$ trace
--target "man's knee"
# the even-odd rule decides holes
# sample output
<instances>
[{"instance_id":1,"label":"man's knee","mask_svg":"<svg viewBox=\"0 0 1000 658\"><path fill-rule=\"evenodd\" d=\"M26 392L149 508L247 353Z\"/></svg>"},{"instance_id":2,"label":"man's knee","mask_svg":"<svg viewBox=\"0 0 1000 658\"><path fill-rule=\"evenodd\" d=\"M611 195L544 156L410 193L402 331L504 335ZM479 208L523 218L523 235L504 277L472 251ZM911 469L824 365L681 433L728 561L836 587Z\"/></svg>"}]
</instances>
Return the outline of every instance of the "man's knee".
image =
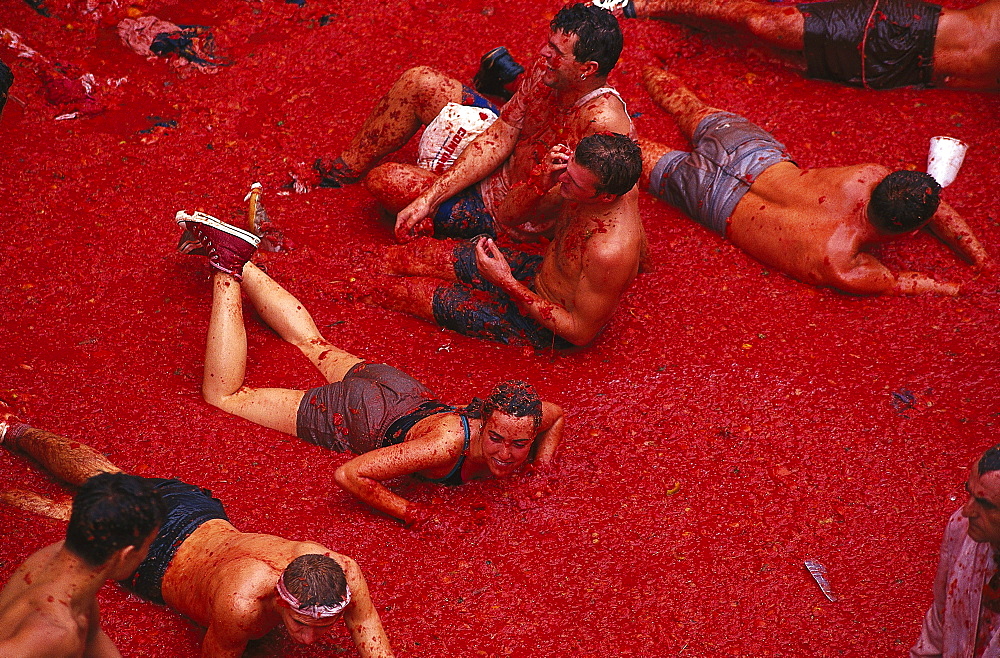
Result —
<instances>
[{"instance_id":1,"label":"man's knee","mask_svg":"<svg viewBox=\"0 0 1000 658\"><path fill-rule=\"evenodd\" d=\"M399 212L430 186L436 176L432 173L415 166L392 162L381 164L370 171L363 179L363 183L367 190L390 212L395 214Z\"/></svg>"}]
</instances>

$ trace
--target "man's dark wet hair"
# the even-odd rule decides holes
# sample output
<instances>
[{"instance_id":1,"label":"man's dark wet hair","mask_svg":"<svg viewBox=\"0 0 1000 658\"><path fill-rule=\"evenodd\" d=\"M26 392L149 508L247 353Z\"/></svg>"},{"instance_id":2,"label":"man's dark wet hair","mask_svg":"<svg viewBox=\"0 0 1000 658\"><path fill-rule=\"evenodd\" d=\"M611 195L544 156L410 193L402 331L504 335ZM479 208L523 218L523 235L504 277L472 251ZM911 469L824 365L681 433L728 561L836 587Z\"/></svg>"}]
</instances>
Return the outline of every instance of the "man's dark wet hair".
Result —
<instances>
[{"instance_id":1,"label":"man's dark wet hair","mask_svg":"<svg viewBox=\"0 0 1000 658\"><path fill-rule=\"evenodd\" d=\"M129 546L141 546L151 534L162 524L167 512L161 496L147 479L120 473L101 473L90 478L82 485L74 498L64 546L92 567L103 566L116 551Z\"/></svg>"},{"instance_id":2,"label":"man's dark wet hair","mask_svg":"<svg viewBox=\"0 0 1000 658\"><path fill-rule=\"evenodd\" d=\"M9 90L13 83L14 77L12 71L4 62L0 61L0 113L2 113L8 97Z\"/></svg>"},{"instance_id":3,"label":"man's dark wet hair","mask_svg":"<svg viewBox=\"0 0 1000 658\"><path fill-rule=\"evenodd\" d=\"M896 235L907 233L920 228L935 214L940 202L941 185L928 174L912 171L897 171L888 175L873 189L868 208L868 216L871 223L883 234Z\"/></svg>"},{"instance_id":4,"label":"man's dark wet hair","mask_svg":"<svg viewBox=\"0 0 1000 658\"><path fill-rule=\"evenodd\" d=\"M318 554L306 554L298 557L288 564L282 575L283 584L290 594L303 606L337 606L345 601L347 589L346 575L338 562L329 556Z\"/></svg>"},{"instance_id":5,"label":"man's dark wet hair","mask_svg":"<svg viewBox=\"0 0 1000 658\"><path fill-rule=\"evenodd\" d=\"M562 8L551 21L550 28L553 32L560 31L566 34L575 34L578 38L573 54L578 63L593 61L597 62L599 75L606 76L615 66L620 56L623 46L623 36L617 19L611 12L588 4L577 3Z\"/></svg>"},{"instance_id":6,"label":"man's dark wet hair","mask_svg":"<svg viewBox=\"0 0 1000 658\"><path fill-rule=\"evenodd\" d=\"M639 179L642 169L642 159L641 150L637 143L627 136L615 133L599 133L582 138L574 153L575 161L596 175L599 182L597 189L598 193L608 193L621 196L631 190Z\"/></svg>"},{"instance_id":7,"label":"man's dark wet hair","mask_svg":"<svg viewBox=\"0 0 1000 658\"><path fill-rule=\"evenodd\" d=\"M978 462L977 468L980 476L993 471L1000 471L1000 444L997 444L986 451L982 456Z\"/></svg>"}]
</instances>

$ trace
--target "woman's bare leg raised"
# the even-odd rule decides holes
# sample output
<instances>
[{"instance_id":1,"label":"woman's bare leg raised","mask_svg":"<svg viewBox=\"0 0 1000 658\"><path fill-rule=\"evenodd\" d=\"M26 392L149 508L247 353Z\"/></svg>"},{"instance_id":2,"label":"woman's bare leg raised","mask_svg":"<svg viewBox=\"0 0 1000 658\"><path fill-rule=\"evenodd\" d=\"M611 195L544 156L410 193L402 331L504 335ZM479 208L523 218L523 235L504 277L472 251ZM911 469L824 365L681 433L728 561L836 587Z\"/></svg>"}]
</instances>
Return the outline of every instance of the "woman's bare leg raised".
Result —
<instances>
[{"instance_id":1,"label":"woman's bare leg raised","mask_svg":"<svg viewBox=\"0 0 1000 658\"><path fill-rule=\"evenodd\" d=\"M247 342L242 310L241 284L229 274L217 272L212 276L213 302L206 344L205 366L202 390L204 399L210 404L228 412L269 428L295 435L297 409L304 392L299 390L268 388L255 389L243 385L246 370ZM251 270L249 264L244 270Z\"/></svg>"},{"instance_id":2,"label":"woman's bare leg raised","mask_svg":"<svg viewBox=\"0 0 1000 658\"><path fill-rule=\"evenodd\" d=\"M244 269L243 290L265 323L274 330L286 341L296 346L320 371L328 382L340 381L350 369L364 360L334 346L321 335L313 319L301 302L252 263L248 263Z\"/></svg>"}]
</instances>

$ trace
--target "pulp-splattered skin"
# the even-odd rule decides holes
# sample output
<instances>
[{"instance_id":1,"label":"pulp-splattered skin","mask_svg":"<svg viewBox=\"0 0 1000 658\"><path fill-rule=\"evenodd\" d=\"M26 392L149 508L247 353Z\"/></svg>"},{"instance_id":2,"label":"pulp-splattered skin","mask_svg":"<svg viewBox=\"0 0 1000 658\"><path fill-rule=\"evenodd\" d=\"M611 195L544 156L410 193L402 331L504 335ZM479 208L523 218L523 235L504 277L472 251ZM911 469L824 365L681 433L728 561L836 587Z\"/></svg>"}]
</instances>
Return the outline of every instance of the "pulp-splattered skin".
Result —
<instances>
[{"instance_id":1,"label":"pulp-splattered skin","mask_svg":"<svg viewBox=\"0 0 1000 658\"><path fill-rule=\"evenodd\" d=\"M938 282L926 275L916 272L893 273L865 250L896 237L880 234L868 220L867 207L873 188L891 172L888 168L875 164L804 170L789 162L779 162L763 171L737 205L728 221L727 236L739 247L758 260L804 282L858 294L914 294L925 293L955 295L959 290L958 284ZM646 85L655 101L676 117L683 133L689 137L703 118L721 110L706 105L669 73L649 68L646 72ZM990 260L984 249L960 215L943 201L927 226L930 231L979 269L989 265ZM653 166L671 148L649 141L643 141L644 175L647 179Z\"/></svg>"},{"instance_id":2,"label":"pulp-splattered skin","mask_svg":"<svg viewBox=\"0 0 1000 658\"><path fill-rule=\"evenodd\" d=\"M511 190L528 183L531 172L543 162L549 150L561 142L573 147L585 136L600 132L632 134L632 126L622 101L610 94L602 94L576 108L576 103L587 94L606 85L607 76L598 74L597 62L577 62L573 54L578 35L553 32L541 52L541 58L527 73L517 92L504 108L500 118L466 148L453 167L440 178L425 177L429 185L396 216L396 238L405 241L424 231L416 231L444 200L477 182L501 166ZM499 205L495 219L503 225L515 226L523 221L524 206L509 199L509 194Z\"/></svg>"},{"instance_id":3,"label":"pulp-splattered skin","mask_svg":"<svg viewBox=\"0 0 1000 658\"><path fill-rule=\"evenodd\" d=\"M933 52L933 79L935 85L958 89L992 91L1000 90L1000 0L990 0L970 9L943 9L938 23ZM754 0L635 0L636 15L641 18L686 18L714 20L745 29L768 44L785 49L799 51L803 49L804 19L799 8L772 5Z\"/></svg>"},{"instance_id":4,"label":"pulp-splattered skin","mask_svg":"<svg viewBox=\"0 0 1000 658\"><path fill-rule=\"evenodd\" d=\"M574 345L582 346L591 343L611 317L621 296L637 275L645 249L645 236L638 210L638 191L634 188L622 196L597 192L598 176L577 163L565 145L558 145L549 150L547 167L537 168L527 182L511 196L525 206L534 205L533 210L525 212L521 219L552 225L552 237L534 281L534 291L515 279L507 262L492 239L480 238L476 245L476 262L480 276L508 294L521 312ZM423 241L389 250L386 262L388 273L414 278L402 282L382 279L376 299L388 308L410 312L433 322L435 318L431 302L437 288L455 280L453 243L434 244Z\"/></svg>"},{"instance_id":5,"label":"pulp-splattered skin","mask_svg":"<svg viewBox=\"0 0 1000 658\"><path fill-rule=\"evenodd\" d=\"M483 419L469 419L470 444L464 452L465 434L462 418L458 413L440 413L421 419L407 433L403 442L364 452L337 468L333 476L337 484L372 507L411 525L427 518L426 510L387 489L382 482L411 473L434 479L445 478L463 455L462 480L510 476L528 460L534 445L537 467L544 469L550 466L563 432L563 415L560 406L542 401L542 417L537 427L530 417L515 417L498 411ZM214 275L213 305L206 353L203 395L209 403L248 420L293 435L297 435L297 410L306 391L276 388L253 388L243 385L247 358L246 337L242 314L241 290L245 292L264 321L311 360L329 382L337 382L363 360L332 345L320 333L308 311L294 297L252 263L245 266L242 285L226 274Z\"/></svg>"},{"instance_id":6,"label":"pulp-splattered skin","mask_svg":"<svg viewBox=\"0 0 1000 658\"><path fill-rule=\"evenodd\" d=\"M96 595L107 580L126 578L145 558L155 533L140 546L129 546L114 552L104 564L94 567L64 547L63 541L52 544L31 555L13 574L0 593L0 656L94 656L113 657L121 655L100 626L100 614ZM3 445L11 450L20 449L41 460L54 457L59 463L55 473L78 485L98 472L116 472L116 468L100 455L54 435L29 428L18 440L8 433ZM64 520L69 519L69 503L56 503L27 492L7 490L2 496L4 502ZM0 415L0 423L14 418L4 410ZM60 461L57 455L65 450L70 459Z\"/></svg>"},{"instance_id":7,"label":"pulp-splattered skin","mask_svg":"<svg viewBox=\"0 0 1000 658\"><path fill-rule=\"evenodd\" d=\"M240 532L227 521L216 519L203 524L182 542L166 571L160 588L165 602L207 629L201 652L204 657L240 657L250 640L257 639L283 623L294 640L308 645L329 632L335 620L303 620L278 597L275 585L288 564L302 554L323 554L339 562L353 595L342 615L362 658L391 658L392 652L360 569L353 560L314 542L291 541L275 536ZM33 616L46 620L49 649L60 631L66 636L57 638L68 646L76 639L76 650L47 653L38 650L6 651L2 655L119 656L101 629L94 594L108 578L123 580L138 568L156 535L152 535L139 550L120 550L100 569L80 570L79 560L64 550L61 543L46 547L27 561L0 596L0 648L4 648L3 629L34 623L25 613L25 607L40 611ZM88 446L42 430L28 429L13 447L35 458L46 469L75 486L100 472L121 472L119 468ZM67 513L43 513L45 499L26 492L16 496L4 496L7 502L29 510L66 519ZM52 502L47 509L59 509ZM72 637L75 623L77 638ZM78 571L76 582L70 579Z\"/></svg>"}]
</instances>

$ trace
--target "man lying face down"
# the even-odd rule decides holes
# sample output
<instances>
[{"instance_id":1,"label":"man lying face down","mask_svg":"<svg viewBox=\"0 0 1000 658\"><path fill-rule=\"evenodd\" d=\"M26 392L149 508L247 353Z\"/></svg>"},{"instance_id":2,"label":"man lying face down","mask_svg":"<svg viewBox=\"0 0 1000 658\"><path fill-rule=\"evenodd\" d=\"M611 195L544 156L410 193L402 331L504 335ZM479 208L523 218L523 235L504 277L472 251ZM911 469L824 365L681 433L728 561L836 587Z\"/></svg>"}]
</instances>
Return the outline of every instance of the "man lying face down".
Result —
<instances>
[{"instance_id":1,"label":"man lying face down","mask_svg":"<svg viewBox=\"0 0 1000 658\"><path fill-rule=\"evenodd\" d=\"M141 546L128 545L114 552L95 577L87 574L94 593L107 577L119 579L122 585L146 599L172 607L207 629L202 646L203 656L241 656L248 642L283 624L294 641L308 645L325 636L340 619L347 625L361 657L385 658L393 655L361 570L353 560L314 542L288 540L277 536L240 532L229 522L222 505L209 491L174 479L149 478L127 475L88 445L28 426L8 412L0 415L0 436L6 449L27 453L54 475L72 485L82 485L73 508L94 487L94 482L114 481L119 487L141 491L159 506L152 525L159 529L151 535L146 529ZM57 543L31 557L16 575L32 572L35 584L43 577L60 583L51 567L67 551ZM7 492L3 500L22 508L61 519L69 515L65 506L31 494ZM26 590L24 578L16 577L0 596L0 616L22 608L34 593ZM93 646L106 648L111 642L98 630L96 604L89 593L92 608L81 604L92 624ZM41 582L36 596L52 593L41 589L47 580ZM58 655L81 655L81 650ZM115 651L96 655L118 655Z\"/></svg>"}]
</instances>

